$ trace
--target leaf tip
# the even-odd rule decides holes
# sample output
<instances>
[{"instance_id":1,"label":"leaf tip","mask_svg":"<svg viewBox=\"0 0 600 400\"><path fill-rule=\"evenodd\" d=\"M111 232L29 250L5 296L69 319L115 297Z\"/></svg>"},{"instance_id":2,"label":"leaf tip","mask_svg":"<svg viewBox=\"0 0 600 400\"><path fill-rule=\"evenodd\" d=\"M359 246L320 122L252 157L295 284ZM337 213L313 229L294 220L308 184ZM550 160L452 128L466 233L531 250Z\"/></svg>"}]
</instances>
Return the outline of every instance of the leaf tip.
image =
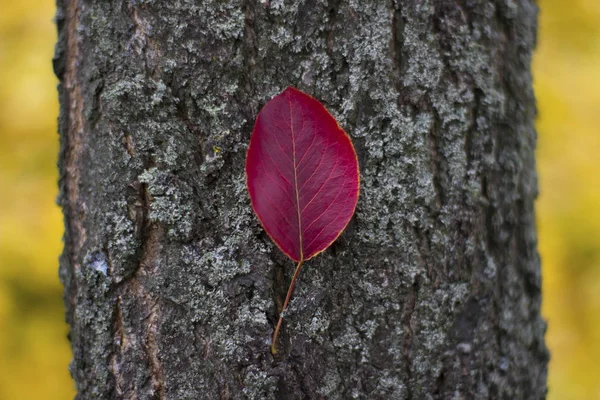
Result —
<instances>
[{"instance_id":1,"label":"leaf tip","mask_svg":"<svg viewBox=\"0 0 600 400\"><path fill-rule=\"evenodd\" d=\"M293 86L287 86L281 93L281 95L285 95L283 96L289 95L295 92L300 92L298 89Z\"/></svg>"}]
</instances>

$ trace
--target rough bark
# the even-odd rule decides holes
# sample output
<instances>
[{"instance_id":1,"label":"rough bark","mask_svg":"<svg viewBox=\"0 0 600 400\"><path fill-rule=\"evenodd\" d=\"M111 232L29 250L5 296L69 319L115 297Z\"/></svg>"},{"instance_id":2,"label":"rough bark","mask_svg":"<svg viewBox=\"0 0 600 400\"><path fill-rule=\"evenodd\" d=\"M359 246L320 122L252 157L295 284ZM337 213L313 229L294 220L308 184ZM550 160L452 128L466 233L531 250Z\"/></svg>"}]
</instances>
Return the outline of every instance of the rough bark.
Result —
<instances>
[{"instance_id":1,"label":"rough bark","mask_svg":"<svg viewBox=\"0 0 600 400\"><path fill-rule=\"evenodd\" d=\"M544 399L548 354L544 344L545 323L540 316L540 270L533 209L537 188L534 160L535 106L529 69L536 36L536 5L530 0L393 0L271 0L121 1L59 0L57 18L59 37L54 65L60 83L60 197L66 228L60 269L74 358L71 367L79 398L261 399ZM253 122L262 104L290 84L322 100L349 133L359 153L362 178L361 196L353 222L332 248L305 265L284 325L280 355L273 357L269 351L270 337L294 267L272 244L253 215L245 189L244 158Z\"/></svg>"}]
</instances>

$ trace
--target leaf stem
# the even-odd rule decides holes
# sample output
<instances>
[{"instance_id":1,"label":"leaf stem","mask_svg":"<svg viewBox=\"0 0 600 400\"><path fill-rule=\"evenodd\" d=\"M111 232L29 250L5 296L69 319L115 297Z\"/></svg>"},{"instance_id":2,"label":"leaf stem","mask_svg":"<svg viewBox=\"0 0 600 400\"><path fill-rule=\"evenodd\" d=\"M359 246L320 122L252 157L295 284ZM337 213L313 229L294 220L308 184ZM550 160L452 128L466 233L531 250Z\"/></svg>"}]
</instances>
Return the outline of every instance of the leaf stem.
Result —
<instances>
[{"instance_id":1,"label":"leaf stem","mask_svg":"<svg viewBox=\"0 0 600 400\"><path fill-rule=\"evenodd\" d=\"M271 352L273 355L278 353L276 343L283 319L283 314L287 308L289 302L296 282L297 278L298 277L303 264L303 259L298 264L295 271L288 290L280 315L276 328L273 335L271 347Z\"/></svg>"}]
</instances>

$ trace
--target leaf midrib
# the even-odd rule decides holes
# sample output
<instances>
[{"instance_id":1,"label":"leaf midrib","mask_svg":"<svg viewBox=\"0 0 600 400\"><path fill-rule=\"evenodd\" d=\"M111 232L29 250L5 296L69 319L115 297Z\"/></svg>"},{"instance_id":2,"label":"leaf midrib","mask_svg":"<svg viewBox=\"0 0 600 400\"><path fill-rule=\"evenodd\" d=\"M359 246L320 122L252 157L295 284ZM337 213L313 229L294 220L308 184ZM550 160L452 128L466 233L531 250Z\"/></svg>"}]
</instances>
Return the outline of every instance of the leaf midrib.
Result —
<instances>
[{"instance_id":1,"label":"leaf midrib","mask_svg":"<svg viewBox=\"0 0 600 400\"><path fill-rule=\"evenodd\" d=\"M301 213L299 201L299 196L297 174L296 154L295 141L295 137L293 124L292 107L292 102L288 99L289 108L290 116L290 126L292 137L292 145L294 177L294 184L296 199L296 205L298 221L299 250L300 252L300 262L304 261L303 254L303 237L302 232Z\"/></svg>"}]
</instances>

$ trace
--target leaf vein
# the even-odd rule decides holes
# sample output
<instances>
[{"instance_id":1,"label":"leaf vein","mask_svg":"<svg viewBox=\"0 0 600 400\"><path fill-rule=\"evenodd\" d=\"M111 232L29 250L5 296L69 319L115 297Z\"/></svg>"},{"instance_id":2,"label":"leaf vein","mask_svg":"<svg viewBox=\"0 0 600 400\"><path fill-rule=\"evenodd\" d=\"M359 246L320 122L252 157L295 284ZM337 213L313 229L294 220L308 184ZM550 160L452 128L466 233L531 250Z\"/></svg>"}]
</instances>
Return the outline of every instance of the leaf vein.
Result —
<instances>
[{"instance_id":1,"label":"leaf vein","mask_svg":"<svg viewBox=\"0 0 600 400\"><path fill-rule=\"evenodd\" d=\"M266 153L273 163L275 170L280 174L283 179L288 185L292 186L291 182L289 182L283 174L278 165L268 151Z\"/></svg>"},{"instance_id":2,"label":"leaf vein","mask_svg":"<svg viewBox=\"0 0 600 400\"><path fill-rule=\"evenodd\" d=\"M264 171L266 176L274 182L285 194L289 201L293 204L295 204L294 200L290 197L290 195L286 189L274 178L269 174L267 169L265 165L263 163L259 164L261 165Z\"/></svg>"},{"instance_id":3,"label":"leaf vein","mask_svg":"<svg viewBox=\"0 0 600 400\"><path fill-rule=\"evenodd\" d=\"M300 167L300 166L305 158L306 158L307 154L309 154L311 148L315 141L316 135L317 134L313 135L312 140L304 154L298 163L298 167ZM299 172L300 175L304 170L305 169L301 169Z\"/></svg>"},{"instance_id":4,"label":"leaf vein","mask_svg":"<svg viewBox=\"0 0 600 400\"><path fill-rule=\"evenodd\" d=\"M322 162L324 159L328 149L333 146L330 143L325 149L322 154L321 158L315 169L309 178L304 182L300 188L301 191L306 185L307 185L317 172L322 163ZM337 161L336 159L336 163L337 165Z\"/></svg>"},{"instance_id":5,"label":"leaf vein","mask_svg":"<svg viewBox=\"0 0 600 400\"><path fill-rule=\"evenodd\" d=\"M337 199L342 192L342 190L344 187L344 185L340 185L340 188L336 196L326 209L316 218L313 221L306 229L307 230L328 211L331 207L337 200ZM343 176L349 168L347 166L342 174Z\"/></svg>"},{"instance_id":6,"label":"leaf vein","mask_svg":"<svg viewBox=\"0 0 600 400\"><path fill-rule=\"evenodd\" d=\"M261 186L256 186L262 189L265 196L274 207L285 220L288 224L289 226L293 228L294 226L289 220L286 215L286 214L281 211L277 206L275 201L270 197L265 189ZM287 236L286 232L284 230L284 234L283 236L287 239L293 244L294 242L291 238Z\"/></svg>"},{"instance_id":7,"label":"leaf vein","mask_svg":"<svg viewBox=\"0 0 600 400\"><path fill-rule=\"evenodd\" d=\"M285 152L280 143L278 139L276 134L269 129L264 129L267 131L272 135L277 145L281 151L291 163L292 162L294 161L292 160L287 152ZM285 134L285 131L284 132Z\"/></svg>"},{"instance_id":8,"label":"leaf vein","mask_svg":"<svg viewBox=\"0 0 600 400\"><path fill-rule=\"evenodd\" d=\"M311 199L303 208L300 213L303 213L306 209L314 200L321 192L325 185L329 182L331 178L333 173L337 167L338 163L338 158L336 158L336 161L329 174L327 178L324 182L319 188L315 194Z\"/></svg>"},{"instance_id":9,"label":"leaf vein","mask_svg":"<svg viewBox=\"0 0 600 400\"><path fill-rule=\"evenodd\" d=\"M297 174L296 153L294 131L293 127L292 106L291 100L288 99L290 115L290 126L292 137L293 164L294 170L294 184L296 196L296 206L298 222L299 249L300 251L300 261L304 260L303 253L303 236L301 218L301 214L299 200L299 196Z\"/></svg>"}]
</instances>

